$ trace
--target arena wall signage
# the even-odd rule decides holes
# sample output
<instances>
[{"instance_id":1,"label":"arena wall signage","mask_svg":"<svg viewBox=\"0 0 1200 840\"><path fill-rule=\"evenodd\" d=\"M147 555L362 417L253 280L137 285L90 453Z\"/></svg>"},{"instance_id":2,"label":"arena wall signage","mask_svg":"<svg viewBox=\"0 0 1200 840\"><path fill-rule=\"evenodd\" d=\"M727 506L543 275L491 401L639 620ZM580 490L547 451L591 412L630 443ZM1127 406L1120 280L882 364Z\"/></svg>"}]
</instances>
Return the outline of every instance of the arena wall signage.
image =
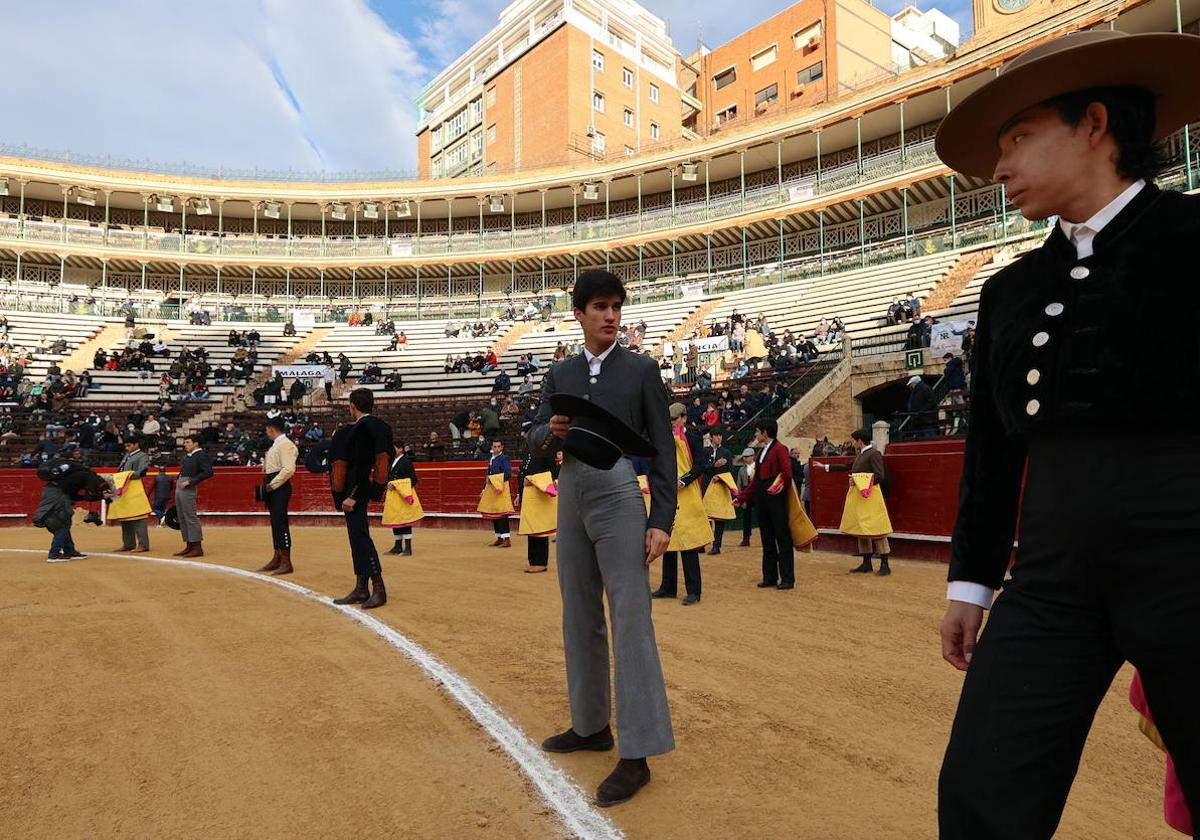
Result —
<instances>
[{"instance_id":1,"label":"arena wall signage","mask_svg":"<svg viewBox=\"0 0 1200 840\"><path fill-rule=\"evenodd\" d=\"M273 365L272 370L273 374L278 374L285 378L318 379L322 379L325 375L327 371L333 370L327 366L321 365Z\"/></svg>"},{"instance_id":2,"label":"arena wall signage","mask_svg":"<svg viewBox=\"0 0 1200 840\"><path fill-rule=\"evenodd\" d=\"M729 347L729 341L728 336L720 336L698 339L696 342L698 353L713 353L726 351ZM691 341L687 340L678 342L678 346L682 352L686 353L690 348Z\"/></svg>"}]
</instances>

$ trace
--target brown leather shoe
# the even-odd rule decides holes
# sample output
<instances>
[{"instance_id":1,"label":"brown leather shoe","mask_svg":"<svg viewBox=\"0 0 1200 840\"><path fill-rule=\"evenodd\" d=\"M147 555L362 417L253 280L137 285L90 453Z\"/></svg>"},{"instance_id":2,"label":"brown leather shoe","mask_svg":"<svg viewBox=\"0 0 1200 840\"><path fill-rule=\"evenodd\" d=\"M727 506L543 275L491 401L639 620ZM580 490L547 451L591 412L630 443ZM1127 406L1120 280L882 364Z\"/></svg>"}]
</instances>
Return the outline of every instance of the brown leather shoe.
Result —
<instances>
[{"instance_id":1,"label":"brown leather shoe","mask_svg":"<svg viewBox=\"0 0 1200 840\"><path fill-rule=\"evenodd\" d=\"M499 547L503 542L502 538L497 536L493 543L490 544L491 547Z\"/></svg>"},{"instance_id":2,"label":"brown leather shoe","mask_svg":"<svg viewBox=\"0 0 1200 840\"><path fill-rule=\"evenodd\" d=\"M280 566L281 554L281 550L275 549L272 557L270 561L262 567L256 570L259 573L273 572Z\"/></svg>"},{"instance_id":3,"label":"brown leather shoe","mask_svg":"<svg viewBox=\"0 0 1200 840\"><path fill-rule=\"evenodd\" d=\"M511 548L511 538L503 538L500 543L498 547L505 548Z\"/></svg>"},{"instance_id":4,"label":"brown leather shoe","mask_svg":"<svg viewBox=\"0 0 1200 840\"><path fill-rule=\"evenodd\" d=\"M185 544L184 548L179 551L173 553L172 556L180 557L187 556L187 553L192 549L192 543L189 542Z\"/></svg>"},{"instance_id":5,"label":"brown leather shoe","mask_svg":"<svg viewBox=\"0 0 1200 840\"><path fill-rule=\"evenodd\" d=\"M614 771L599 785L595 798L595 804L601 807L608 807L628 801L650 780L650 773L646 759L620 759Z\"/></svg>"},{"instance_id":6,"label":"brown leather shoe","mask_svg":"<svg viewBox=\"0 0 1200 840\"><path fill-rule=\"evenodd\" d=\"M280 559L278 565L271 573L276 576L291 574L294 571L290 557L290 549L283 549L279 551Z\"/></svg>"},{"instance_id":7,"label":"brown leather shoe","mask_svg":"<svg viewBox=\"0 0 1200 840\"><path fill-rule=\"evenodd\" d=\"M125 547L123 546L113 550L113 553L124 553L133 551L133 547Z\"/></svg>"},{"instance_id":8,"label":"brown leather shoe","mask_svg":"<svg viewBox=\"0 0 1200 840\"><path fill-rule=\"evenodd\" d=\"M190 544L184 553L179 556L186 557L199 557L204 556L201 542L195 542Z\"/></svg>"},{"instance_id":9,"label":"brown leather shoe","mask_svg":"<svg viewBox=\"0 0 1200 840\"><path fill-rule=\"evenodd\" d=\"M606 725L601 731L588 736L582 736L578 734L571 728L564 732L546 739L542 744L542 749L547 752L558 753L567 753L584 750L595 751L607 751L613 749L614 741L610 726Z\"/></svg>"},{"instance_id":10,"label":"brown leather shoe","mask_svg":"<svg viewBox=\"0 0 1200 840\"><path fill-rule=\"evenodd\" d=\"M543 573L548 572L548 566L531 566L524 569L525 573L530 574Z\"/></svg>"},{"instance_id":11,"label":"brown leather shoe","mask_svg":"<svg viewBox=\"0 0 1200 840\"><path fill-rule=\"evenodd\" d=\"M132 550L132 553L147 553L151 550L148 546L146 547L139 547Z\"/></svg>"}]
</instances>

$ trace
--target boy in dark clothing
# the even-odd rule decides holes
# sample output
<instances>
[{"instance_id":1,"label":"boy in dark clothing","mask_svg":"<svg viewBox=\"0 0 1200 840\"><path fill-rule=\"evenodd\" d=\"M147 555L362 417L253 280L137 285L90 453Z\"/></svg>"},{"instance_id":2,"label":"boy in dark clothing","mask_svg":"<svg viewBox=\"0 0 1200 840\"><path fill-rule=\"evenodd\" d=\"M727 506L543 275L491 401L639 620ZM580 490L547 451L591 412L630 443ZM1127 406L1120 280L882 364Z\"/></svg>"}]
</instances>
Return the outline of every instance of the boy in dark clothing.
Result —
<instances>
[{"instance_id":1,"label":"boy in dark clothing","mask_svg":"<svg viewBox=\"0 0 1200 840\"><path fill-rule=\"evenodd\" d=\"M53 534L48 554L48 562L64 562L85 556L77 551L71 535L73 507L67 494L53 482L48 482L44 488L40 503L33 517L33 524L37 527L44 527Z\"/></svg>"},{"instance_id":2,"label":"boy in dark clothing","mask_svg":"<svg viewBox=\"0 0 1200 840\"><path fill-rule=\"evenodd\" d=\"M163 466L159 464L154 480L153 489L154 493L152 509L154 514L159 520L159 527L163 526L163 519L172 494L172 478L167 474Z\"/></svg>"}]
</instances>

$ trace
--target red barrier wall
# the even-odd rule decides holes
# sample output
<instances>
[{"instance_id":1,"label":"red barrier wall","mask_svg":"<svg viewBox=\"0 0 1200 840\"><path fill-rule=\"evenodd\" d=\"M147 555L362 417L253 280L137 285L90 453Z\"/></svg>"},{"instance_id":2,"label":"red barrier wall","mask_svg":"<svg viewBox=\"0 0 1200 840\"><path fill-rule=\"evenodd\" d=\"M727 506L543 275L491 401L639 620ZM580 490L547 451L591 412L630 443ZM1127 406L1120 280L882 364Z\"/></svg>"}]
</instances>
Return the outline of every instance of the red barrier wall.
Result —
<instances>
[{"instance_id":1,"label":"red barrier wall","mask_svg":"<svg viewBox=\"0 0 1200 840\"><path fill-rule=\"evenodd\" d=\"M427 518L423 524L444 527L491 528L476 511L486 474L487 462L417 463L418 490ZM200 514L213 524L250 524L267 519L265 508L254 500L254 487L263 477L260 469L232 467L215 467L216 475L199 486L197 504ZM0 481L8 492L0 493L0 525L28 525L40 499L43 485L33 469L0 469ZM302 516L298 524L341 524L341 516L334 510L326 475L314 475L301 468L294 477L290 513ZM514 462L511 490L516 499L518 462ZM153 477L149 476L142 480L148 496L152 499ZM372 504L371 511L379 513L381 504Z\"/></svg>"},{"instance_id":2,"label":"red barrier wall","mask_svg":"<svg viewBox=\"0 0 1200 840\"><path fill-rule=\"evenodd\" d=\"M961 439L892 444L884 457L891 475L891 491L887 503L896 536L892 539L894 556L947 561L950 537L957 512L957 494L963 454ZM490 528L475 511L485 481L486 461L421 463L416 465L419 479L418 492L427 515L422 527ZM198 509L211 524L241 525L266 522L266 510L253 500L254 485L261 479L261 471L249 468L216 467L216 476L199 486ZM825 473L820 468L811 470L812 520L823 531L820 546L829 550L853 550L854 541L837 533L846 492L847 473ZM0 469L0 480L7 492L0 493L0 525L28 525L39 501L43 484L32 469ZM341 524L342 518L333 508L326 477L299 469L293 481L292 513L300 524ZM818 459L832 463L849 462L848 458ZM152 491L152 477L143 480L149 495ZM516 462L511 489L516 499ZM373 504L371 510L378 513L380 505Z\"/></svg>"}]
</instances>

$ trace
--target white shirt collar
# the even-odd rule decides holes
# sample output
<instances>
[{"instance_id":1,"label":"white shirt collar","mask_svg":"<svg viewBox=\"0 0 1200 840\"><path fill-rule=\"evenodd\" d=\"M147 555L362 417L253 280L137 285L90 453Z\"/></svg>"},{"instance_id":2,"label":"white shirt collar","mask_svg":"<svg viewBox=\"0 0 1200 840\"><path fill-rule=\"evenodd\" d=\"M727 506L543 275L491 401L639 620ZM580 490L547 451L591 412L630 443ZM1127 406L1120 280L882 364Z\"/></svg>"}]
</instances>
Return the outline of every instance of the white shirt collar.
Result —
<instances>
[{"instance_id":1,"label":"white shirt collar","mask_svg":"<svg viewBox=\"0 0 1200 840\"><path fill-rule=\"evenodd\" d=\"M1059 218L1059 225L1065 235L1075 245L1078 257L1082 259L1092 255L1094 237L1125 208L1146 184L1145 180L1139 179L1127 188L1104 207L1084 222L1075 223Z\"/></svg>"},{"instance_id":2,"label":"white shirt collar","mask_svg":"<svg viewBox=\"0 0 1200 840\"><path fill-rule=\"evenodd\" d=\"M601 366L604 361L611 353L618 343L614 340L607 349L598 355L594 355L585 346L583 352L591 374L596 375L600 372Z\"/></svg>"}]
</instances>

